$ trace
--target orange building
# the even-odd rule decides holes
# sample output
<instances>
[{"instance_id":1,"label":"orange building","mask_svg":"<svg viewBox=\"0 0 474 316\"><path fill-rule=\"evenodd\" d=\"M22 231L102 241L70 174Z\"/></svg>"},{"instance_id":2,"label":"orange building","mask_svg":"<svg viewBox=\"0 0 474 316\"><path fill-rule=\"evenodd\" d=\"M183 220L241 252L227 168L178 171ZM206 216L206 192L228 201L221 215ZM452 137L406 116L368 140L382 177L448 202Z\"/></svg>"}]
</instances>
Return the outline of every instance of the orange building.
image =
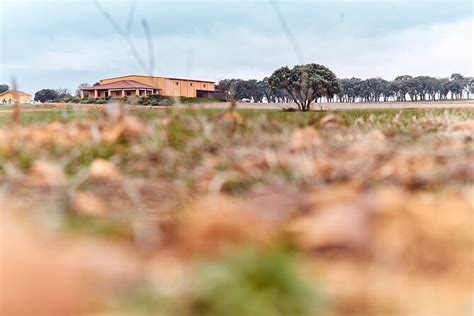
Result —
<instances>
[{"instance_id":1,"label":"orange building","mask_svg":"<svg viewBox=\"0 0 474 316\"><path fill-rule=\"evenodd\" d=\"M131 80L123 80L119 81L105 84L101 84L96 86L83 88L80 90L81 98L95 98L116 97L135 96L133 97L144 96L148 96L158 94L158 90L149 85L145 85L141 83Z\"/></svg>"},{"instance_id":2,"label":"orange building","mask_svg":"<svg viewBox=\"0 0 474 316\"><path fill-rule=\"evenodd\" d=\"M119 77L111 78L100 80L100 85L93 87L89 87L81 89L81 98L87 97L102 98L108 96L135 96L156 95L184 97L207 97L210 93L215 92L215 83L211 81L159 77L136 75L130 75Z\"/></svg>"},{"instance_id":3,"label":"orange building","mask_svg":"<svg viewBox=\"0 0 474 316\"><path fill-rule=\"evenodd\" d=\"M0 104L12 104L15 100L15 98L18 98L19 103L27 103L31 101L32 101L32 97L30 94L20 91L16 91L8 90L0 94Z\"/></svg>"}]
</instances>

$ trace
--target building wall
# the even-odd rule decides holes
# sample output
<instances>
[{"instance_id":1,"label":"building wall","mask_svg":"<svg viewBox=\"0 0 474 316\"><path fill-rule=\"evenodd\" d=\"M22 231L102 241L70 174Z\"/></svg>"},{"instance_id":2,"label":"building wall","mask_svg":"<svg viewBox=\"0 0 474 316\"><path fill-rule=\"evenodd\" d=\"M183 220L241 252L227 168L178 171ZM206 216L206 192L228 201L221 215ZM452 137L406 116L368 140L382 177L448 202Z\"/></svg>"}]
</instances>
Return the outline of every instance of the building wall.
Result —
<instances>
[{"instance_id":1,"label":"building wall","mask_svg":"<svg viewBox=\"0 0 474 316\"><path fill-rule=\"evenodd\" d=\"M12 104L13 103L15 99L15 97L13 93L9 91L0 96L0 104L2 104L4 99L8 102L11 99ZM27 103L31 101L32 100L32 96L28 96L20 95L18 97L19 102L22 103Z\"/></svg>"},{"instance_id":2,"label":"building wall","mask_svg":"<svg viewBox=\"0 0 474 316\"><path fill-rule=\"evenodd\" d=\"M133 75L129 76L120 77L105 79L100 81L101 84L106 84L113 83L118 81L127 80L131 80L139 82L143 84L149 85L161 90L161 93L166 96L196 97L197 95L196 90L211 91L215 91L215 83L211 82L207 82L195 80L177 79L170 78L156 77L140 76Z\"/></svg>"}]
</instances>

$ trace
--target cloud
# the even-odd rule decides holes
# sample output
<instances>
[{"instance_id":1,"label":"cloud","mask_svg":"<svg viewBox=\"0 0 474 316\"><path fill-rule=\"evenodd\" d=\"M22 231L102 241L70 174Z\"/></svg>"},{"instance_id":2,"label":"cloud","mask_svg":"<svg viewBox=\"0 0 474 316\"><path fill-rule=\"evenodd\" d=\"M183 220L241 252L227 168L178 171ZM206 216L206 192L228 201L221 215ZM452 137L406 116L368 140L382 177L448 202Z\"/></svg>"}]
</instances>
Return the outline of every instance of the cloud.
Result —
<instances>
[{"instance_id":1,"label":"cloud","mask_svg":"<svg viewBox=\"0 0 474 316\"><path fill-rule=\"evenodd\" d=\"M306 24L301 17L317 19L315 17L288 14L290 26L304 53L305 61L324 64L333 70L340 77L350 77L355 76L365 78L379 76L389 79L401 74L444 76L457 72L474 77L473 61L473 35L474 19L464 17L456 20L436 21L391 27L380 31L367 29L367 25L375 27L382 24L356 20L361 16L345 13L347 23L339 23L339 13L333 11L334 18ZM156 74L166 76L192 77L217 81L224 78L263 78L280 66L296 64L297 58L271 11L267 11L265 17L253 23L256 13L244 19L245 23L238 23L242 8L232 23L226 24L219 20L207 23L181 25L175 29L162 29L152 18L150 22L155 50ZM125 41L112 31L100 15L95 14L92 18L96 31L87 30L55 33L51 40L27 36L31 30L26 24L21 31L24 47L16 52L6 51L0 62L2 71L1 80L8 80L11 75L17 76L31 92L47 86L53 88L61 86L73 89L81 82L91 83L103 78L133 73L144 73L130 52ZM146 40L141 36L134 36L136 45L144 60L148 60ZM100 17L102 24L95 24ZM377 16L373 19L379 21L381 17Z\"/></svg>"},{"instance_id":2,"label":"cloud","mask_svg":"<svg viewBox=\"0 0 474 316\"><path fill-rule=\"evenodd\" d=\"M349 39L341 44L335 43L334 52L322 57L328 60L340 76L354 76L367 77L382 76L390 79L398 75L403 74L442 76L448 76L456 71L469 76L474 76L473 58L473 40L474 19L467 19L462 21L424 25L401 31L397 31L384 36L368 39ZM346 52L345 56L340 52Z\"/></svg>"}]
</instances>

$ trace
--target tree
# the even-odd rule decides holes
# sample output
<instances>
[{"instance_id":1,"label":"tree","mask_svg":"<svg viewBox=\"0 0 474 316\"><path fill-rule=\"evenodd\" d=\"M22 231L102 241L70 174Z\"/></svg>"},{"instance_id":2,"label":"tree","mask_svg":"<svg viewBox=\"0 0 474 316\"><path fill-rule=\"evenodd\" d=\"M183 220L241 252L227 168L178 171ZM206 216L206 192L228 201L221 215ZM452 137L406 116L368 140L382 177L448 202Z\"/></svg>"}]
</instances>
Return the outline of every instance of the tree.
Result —
<instances>
[{"instance_id":1,"label":"tree","mask_svg":"<svg viewBox=\"0 0 474 316\"><path fill-rule=\"evenodd\" d=\"M235 90L235 99L239 100L244 99L254 99L254 100L258 97L258 93L257 80L241 80L237 82Z\"/></svg>"},{"instance_id":2,"label":"tree","mask_svg":"<svg viewBox=\"0 0 474 316\"><path fill-rule=\"evenodd\" d=\"M469 99L470 89L470 84L471 78L467 77L465 77L460 74L456 73L451 75L451 81L455 82L453 83L456 83L452 85L455 86L455 90L451 92L454 93L457 99L462 99L465 91L467 94L468 99Z\"/></svg>"},{"instance_id":3,"label":"tree","mask_svg":"<svg viewBox=\"0 0 474 316\"><path fill-rule=\"evenodd\" d=\"M83 83L79 85L75 93L75 96L80 97L80 93L81 89L83 89L88 87L90 86L86 83Z\"/></svg>"},{"instance_id":4,"label":"tree","mask_svg":"<svg viewBox=\"0 0 474 316\"><path fill-rule=\"evenodd\" d=\"M467 98L470 99L470 95L474 93L474 78L472 77L470 77L469 80L469 84L467 88Z\"/></svg>"},{"instance_id":5,"label":"tree","mask_svg":"<svg viewBox=\"0 0 474 316\"><path fill-rule=\"evenodd\" d=\"M263 98L265 97L268 103L269 102L275 102L275 94L274 94L268 81L268 77L265 77L265 78L257 83L258 89L262 95L260 102L263 102Z\"/></svg>"},{"instance_id":6,"label":"tree","mask_svg":"<svg viewBox=\"0 0 474 316\"><path fill-rule=\"evenodd\" d=\"M9 86L5 84L0 84L0 93L2 93L9 90Z\"/></svg>"},{"instance_id":7,"label":"tree","mask_svg":"<svg viewBox=\"0 0 474 316\"><path fill-rule=\"evenodd\" d=\"M450 92L450 86L449 88L450 80L447 78L441 78L443 79L439 79L440 89L440 99L445 100L447 100L449 92Z\"/></svg>"},{"instance_id":8,"label":"tree","mask_svg":"<svg viewBox=\"0 0 474 316\"><path fill-rule=\"evenodd\" d=\"M269 83L274 91L282 89L287 92L298 106L300 111L309 111L312 102L318 98L325 96L332 98L333 96L338 94L340 91L339 83L335 74L325 66L317 64L308 64L306 65L297 65L291 69L286 66L279 69L274 72L269 79Z\"/></svg>"},{"instance_id":9,"label":"tree","mask_svg":"<svg viewBox=\"0 0 474 316\"><path fill-rule=\"evenodd\" d=\"M55 90L49 89L43 89L35 93L34 101L35 99L35 101L44 102L42 103L46 102L57 101L59 96L57 92Z\"/></svg>"},{"instance_id":10,"label":"tree","mask_svg":"<svg viewBox=\"0 0 474 316\"><path fill-rule=\"evenodd\" d=\"M396 93L397 101L406 101L406 95L409 94L412 96L410 93L412 92L411 85L411 84L413 77L408 75L401 75L403 76L398 76L393 82L394 89Z\"/></svg>"},{"instance_id":11,"label":"tree","mask_svg":"<svg viewBox=\"0 0 474 316\"><path fill-rule=\"evenodd\" d=\"M62 88L58 88L60 89L56 89L57 95L58 95L57 98L58 101L63 101L64 99L68 99L72 98L72 96L69 90L70 89Z\"/></svg>"},{"instance_id":12,"label":"tree","mask_svg":"<svg viewBox=\"0 0 474 316\"><path fill-rule=\"evenodd\" d=\"M361 98L361 96L362 84L363 80L359 78L352 78L350 79L343 79L339 80L340 89L341 89L339 94L338 94L340 102L356 102L356 100Z\"/></svg>"},{"instance_id":13,"label":"tree","mask_svg":"<svg viewBox=\"0 0 474 316\"><path fill-rule=\"evenodd\" d=\"M229 101L236 98L235 97L236 92L238 85L244 80L238 79L223 79L218 83L217 88L221 92L225 93L227 101L228 100Z\"/></svg>"}]
</instances>

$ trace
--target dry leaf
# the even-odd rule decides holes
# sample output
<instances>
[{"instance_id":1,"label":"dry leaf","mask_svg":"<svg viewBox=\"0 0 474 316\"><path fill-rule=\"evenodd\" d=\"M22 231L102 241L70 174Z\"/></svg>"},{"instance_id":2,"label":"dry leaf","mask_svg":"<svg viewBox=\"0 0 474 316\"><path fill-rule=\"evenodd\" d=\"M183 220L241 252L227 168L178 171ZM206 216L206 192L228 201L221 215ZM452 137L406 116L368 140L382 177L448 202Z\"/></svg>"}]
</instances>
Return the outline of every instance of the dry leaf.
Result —
<instances>
[{"instance_id":1,"label":"dry leaf","mask_svg":"<svg viewBox=\"0 0 474 316\"><path fill-rule=\"evenodd\" d=\"M33 163L31 168L30 173L34 180L43 185L52 186L59 186L64 184L66 179L63 171L62 167L56 164L44 161L38 160Z\"/></svg>"},{"instance_id":2,"label":"dry leaf","mask_svg":"<svg viewBox=\"0 0 474 316\"><path fill-rule=\"evenodd\" d=\"M339 127L343 125L344 124L344 120L339 116L334 114L330 114L323 117L320 122L320 125L324 127Z\"/></svg>"},{"instance_id":3,"label":"dry leaf","mask_svg":"<svg viewBox=\"0 0 474 316\"><path fill-rule=\"evenodd\" d=\"M106 214L108 210L106 203L100 198L92 192L77 192L74 196L71 202L71 208L79 214L85 215L102 216Z\"/></svg>"},{"instance_id":4,"label":"dry leaf","mask_svg":"<svg viewBox=\"0 0 474 316\"><path fill-rule=\"evenodd\" d=\"M469 121L459 122L453 125L453 129L456 131L467 131L474 132L474 120L467 120Z\"/></svg>"},{"instance_id":5,"label":"dry leaf","mask_svg":"<svg viewBox=\"0 0 474 316\"><path fill-rule=\"evenodd\" d=\"M103 159L95 159L92 163L89 169L89 175L91 179L97 180L118 181L122 179L123 177L119 170L117 169L115 165L108 161Z\"/></svg>"},{"instance_id":6,"label":"dry leaf","mask_svg":"<svg viewBox=\"0 0 474 316\"><path fill-rule=\"evenodd\" d=\"M290 149L294 151L310 149L314 147L322 144L322 141L320 137L318 132L312 127L307 127L302 129L298 129L294 131L291 137L290 145Z\"/></svg>"}]
</instances>

